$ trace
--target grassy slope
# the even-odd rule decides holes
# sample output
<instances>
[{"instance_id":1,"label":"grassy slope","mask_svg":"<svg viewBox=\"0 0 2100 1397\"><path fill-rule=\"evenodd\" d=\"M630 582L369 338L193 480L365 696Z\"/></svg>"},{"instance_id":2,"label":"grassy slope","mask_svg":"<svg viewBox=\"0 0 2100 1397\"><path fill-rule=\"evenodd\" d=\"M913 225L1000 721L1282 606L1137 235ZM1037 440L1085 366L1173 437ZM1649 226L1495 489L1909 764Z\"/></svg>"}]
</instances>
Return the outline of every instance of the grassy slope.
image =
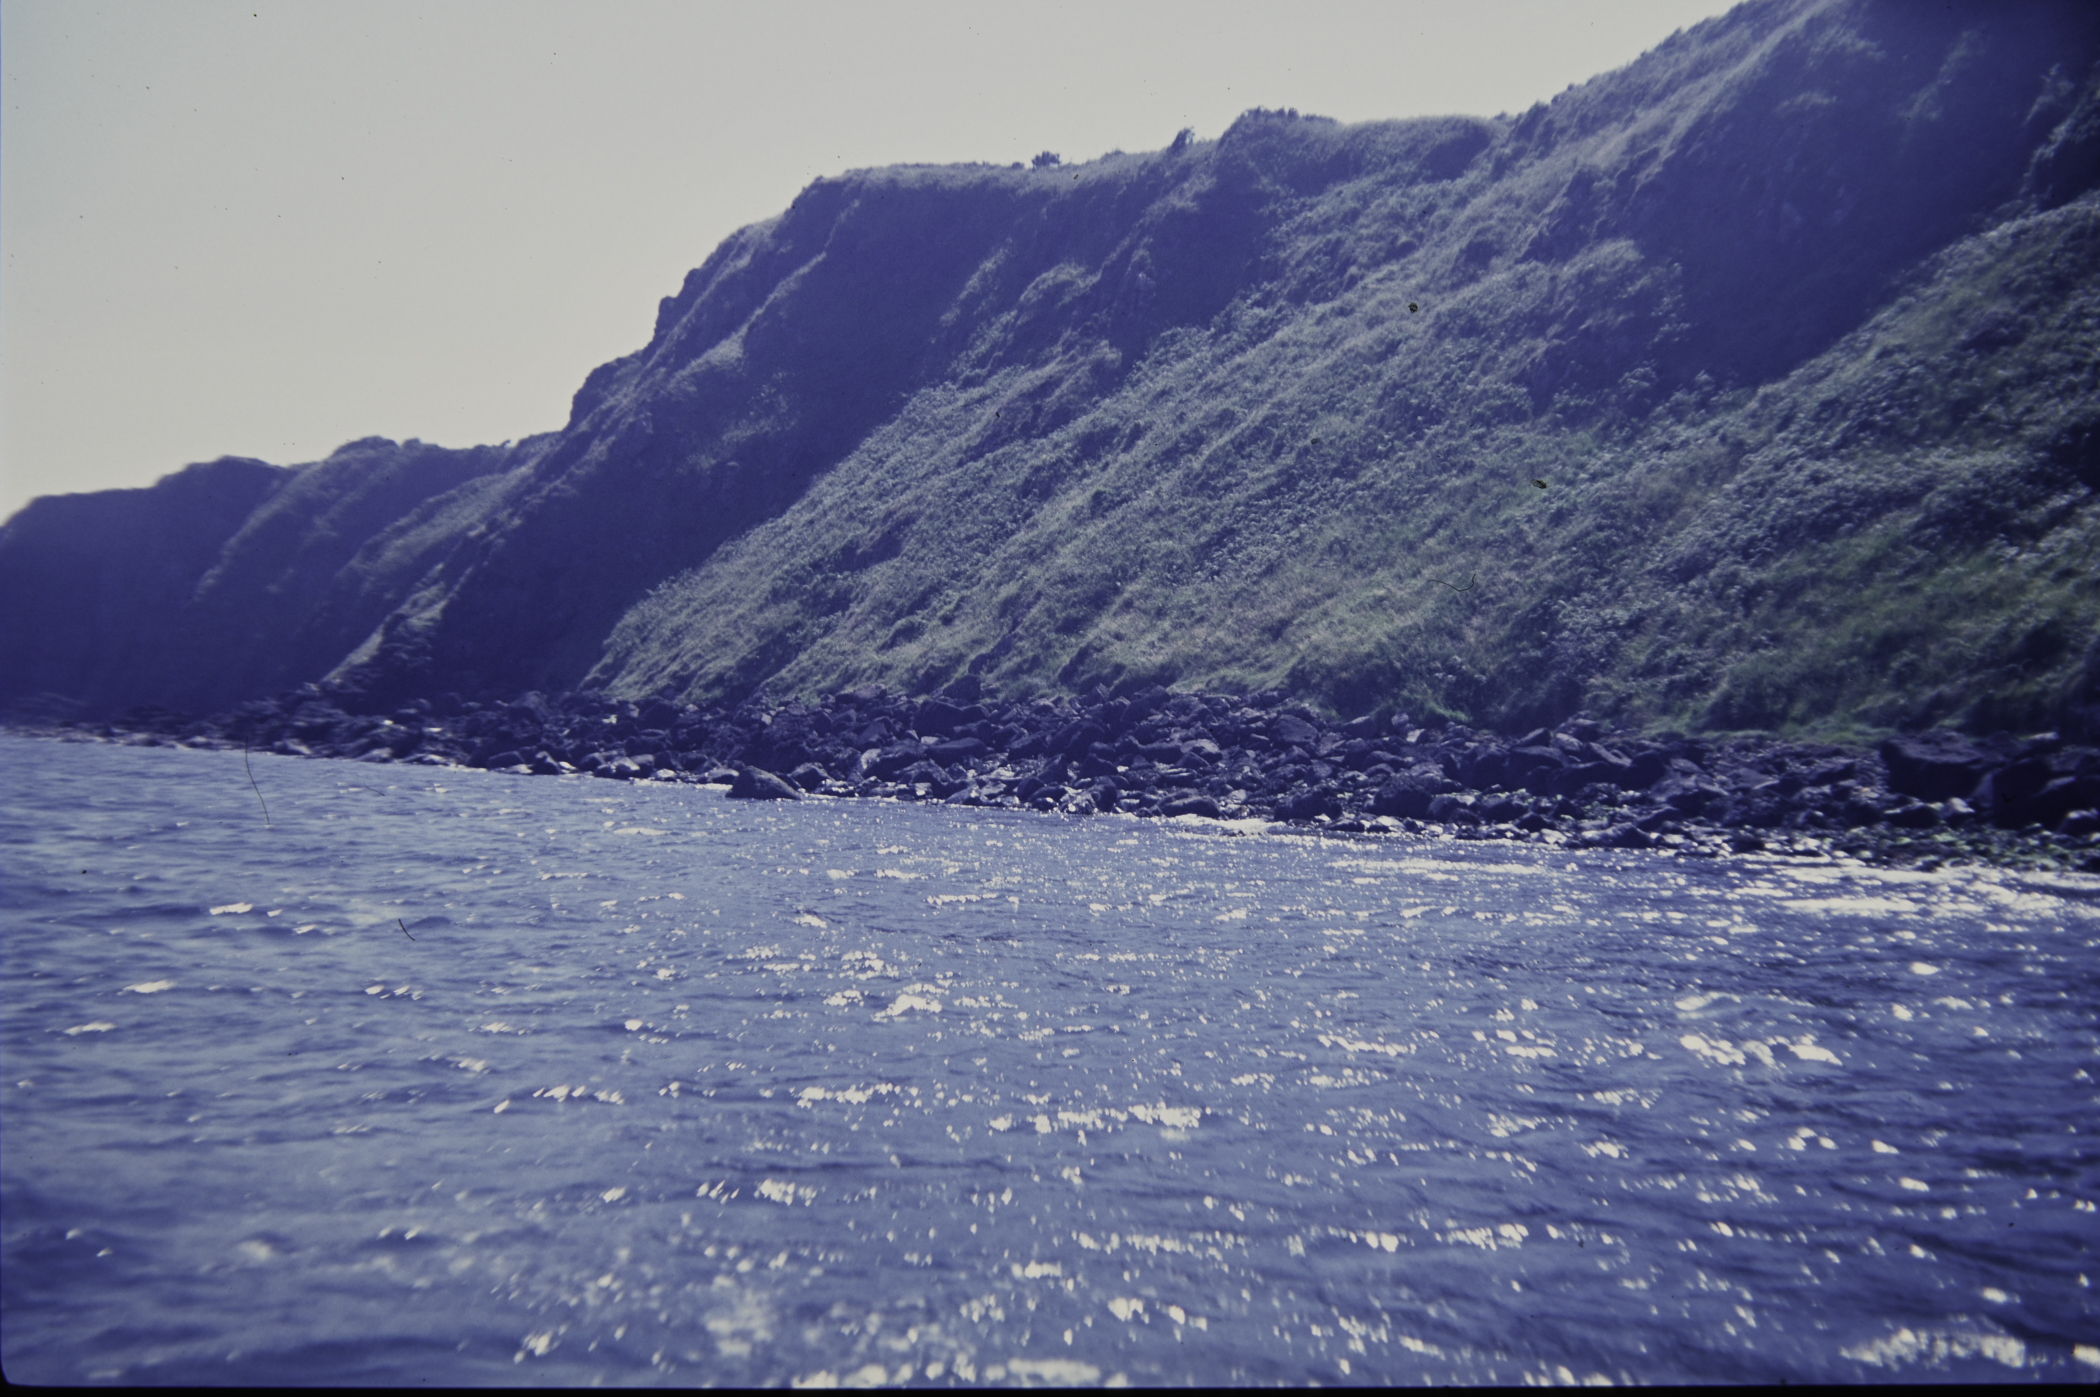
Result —
<instances>
[{"instance_id":1,"label":"grassy slope","mask_svg":"<svg viewBox=\"0 0 2100 1397\"><path fill-rule=\"evenodd\" d=\"M1039 275L954 374L926 388L787 510L657 590L620 620L593 677L617 694L816 690L874 679L918 690L969 670L1019 692L1145 682L1301 691L1349 712L1399 707L1512 728L1587 708L1646 725L1834 732L1942 720L2041 726L2073 684L2096 630L2092 459L2095 203L2022 214L1927 261L1900 257L1909 225L1877 235L1897 266L1855 273L1843 294L1883 308L1820 356L1800 361L1799 313L1727 347L1710 315L1745 293L1713 268L1698 215L1655 221L1731 159L1724 137L1743 126L1775 157L1815 151L1896 107L1911 114L1882 135L1900 152L1993 95L1956 92L1935 115L1951 57L1860 58L1861 26L1813 11L1745 16L1701 45L1666 50L1432 169L1419 123L1346 128L1250 117L1106 264L1066 261ZM1256 271L1217 318L1133 345L1079 315L1035 358L1013 353L1014 323L1086 300L1173 236L1172 207L1257 203L1269 218ZM1755 217L1846 216L1843 190L1783 188L1742 210ZM1834 126L1819 97L1850 80L1873 99ZM1811 308L1838 294L1810 283Z\"/></svg>"}]
</instances>

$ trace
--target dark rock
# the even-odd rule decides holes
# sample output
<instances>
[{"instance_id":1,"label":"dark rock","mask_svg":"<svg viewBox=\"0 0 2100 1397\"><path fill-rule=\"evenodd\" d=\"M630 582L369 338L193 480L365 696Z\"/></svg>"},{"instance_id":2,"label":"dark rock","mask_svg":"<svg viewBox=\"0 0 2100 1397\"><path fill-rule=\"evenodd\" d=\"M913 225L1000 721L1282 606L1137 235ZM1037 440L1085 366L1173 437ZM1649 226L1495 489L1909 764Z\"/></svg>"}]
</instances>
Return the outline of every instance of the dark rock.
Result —
<instances>
[{"instance_id":1,"label":"dark rock","mask_svg":"<svg viewBox=\"0 0 2100 1397\"><path fill-rule=\"evenodd\" d=\"M1996 823L2006 826L2012 809L2041 792L2057 776L2044 756L2028 756L1987 774L1969 794L1971 801L1984 816Z\"/></svg>"},{"instance_id":2,"label":"dark rock","mask_svg":"<svg viewBox=\"0 0 2100 1397\"><path fill-rule=\"evenodd\" d=\"M1093 745L1104 740L1108 734L1102 724L1087 719L1068 722L1052 736L1047 745L1047 750L1053 753L1083 753L1089 751Z\"/></svg>"},{"instance_id":3,"label":"dark rock","mask_svg":"<svg viewBox=\"0 0 2100 1397\"><path fill-rule=\"evenodd\" d=\"M1824 807L1822 814L1836 823L1849 828L1857 828L1882 823L1886 817L1887 798L1877 799L1868 794L1855 792L1847 795L1841 800Z\"/></svg>"},{"instance_id":4,"label":"dark rock","mask_svg":"<svg viewBox=\"0 0 2100 1397\"><path fill-rule=\"evenodd\" d=\"M1182 815L1198 815L1212 819L1220 818L1221 812L1218 802L1202 794L1188 794L1163 801L1159 808L1160 816L1169 818Z\"/></svg>"},{"instance_id":5,"label":"dark rock","mask_svg":"<svg viewBox=\"0 0 2100 1397\"><path fill-rule=\"evenodd\" d=\"M814 791L821 785L832 780L830 773L820 764L811 762L802 764L790 772L787 779L803 791Z\"/></svg>"},{"instance_id":6,"label":"dark rock","mask_svg":"<svg viewBox=\"0 0 2100 1397\"><path fill-rule=\"evenodd\" d=\"M1639 754L1631 759L1630 767L1626 775L1625 784L1627 789L1646 790L1652 788L1673 771L1671 755L1662 751L1647 751Z\"/></svg>"},{"instance_id":7,"label":"dark rock","mask_svg":"<svg viewBox=\"0 0 2100 1397\"><path fill-rule=\"evenodd\" d=\"M1429 802L1426 813L1428 818L1443 823L1478 824L1481 819L1480 813L1463 797L1451 794L1438 795Z\"/></svg>"},{"instance_id":8,"label":"dark rock","mask_svg":"<svg viewBox=\"0 0 2100 1397\"><path fill-rule=\"evenodd\" d=\"M1673 772L1669 777L1649 788L1650 799L1659 799L1681 814L1696 817L1728 794L1721 787L1703 778Z\"/></svg>"},{"instance_id":9,"label":"dark rock","mask_svg":"<svg viewBox=\"0 0 2100 1397\"><path fill-rule=\"evenodd\" d=\"M1812 787L1828 785L1856 780L1859 775L1859 764L1856 760L1842 759L1822 762L1814 766L1805 776L1805 784Z\"/></svg>"},{"instance_id":10,"label":"dark rock","mask_svg":"<svg viewBox=\"0 0 2100 1397\"><path fill-rule=\"evenodd\" d=\"M1122 793L1114 781L1103 778L1095 781L1087 790L1086 794L1098 810L1105 813L1114 811L1120 802Z\"/></svg>"},{"instance_id":11,"label":"dark rock","mask_svg":"<svg viewBox=\"0 0 2100 1397\"><path fill-rule=\"evenodd\" d=\"M1555 777L1569 766L1568 757L1551 746L1523 746L1511 750L1504 758L1502 779L1506 785L1525 789L1535 795L1548 795Z\"/></svg>"},{"instance_id":12,"label":"dark rock","mask_svg":"<svg viewBox=\"0 0 2100 1397\"><path fill-rule=\"evenodd\" d=\"M1428 815L1431 803L1447 784L1440 775L1430 776L1432 769L1413 768L1384 784L1373 797L1372 807L1375 814L1400 818L1422 818Z\"/></svg>"},{"instance_id":13,"label":"dark rock","mask_svg":"<svg viewBox=\"0 0 2100 1397\"><path fill-rule=\"evenodd\" d=\"M1882 743L1879 751L1889 775L1889 786L1893 791L1927 801L1970 796L1994 762L1991 755L1960 735L1943 729L1921 734L1893 737Z\"/></svg>"},{"instance_id":14,"label":"dark rock","mask_svg":"<svg viewBox=\"0 0 2100 1397\"><path fill-rule=\"evenodd\" d=\"M1272 741L1280 746L1301 746L1309 749L1317 742L1319 732L1312 724L1293 714L1285 713L1273 718L1269 725L1269 735Z\"/></svg>"},{"instance_id":15,"label":"dark rock","mask_svg":"<svg viewBox=\"0 0 2100 1397\"><path fill-rule=\"evenodd\" d=\"M1758 828L1775 828L1780 824L1787 812L1777 801L1743 794L1731 797L1719 806L1709 811L1708 816L1717 823L1726 826L1746 826Z\"/></svg>"},{"instance_id":16,"label":"dark rock","mask_svg":"<svg viewBox=\"0 0 2100 1397\"><path fill-rule=\"evenodd\" d=\"M958 761L965 761L986 755L991 749L981 737L970 736L937 743L927 749L927 755L933 759L944 764L951 764Z\"/></svg>"},{"instance_id":17,"label":"dark rock","mask_svg":"<svg viewBox=\"0 0 2100 1397\"><path fill-rule=\"evenodd\" d=\"M984 715L982 710L972 707L967 708L937 697L924 700L913 713L912 728L922 735L944 735L967 723L981 719Z\"/></svg>"},{"instance_id":18,"label":"dark rock","mask_svg":"<svg viewBox=\"0 0 2100 1397\"><path fill-rule=\"evenodd\" d=\"M1484 747L1468 754L1461 759L1456 778L1474 790L1484 790L1505 784L1507 761L1504 751L1496 747Z\"/></svg>"},{"instance_id":19,"label":"dark rock","mask_svg":"<svg viewBox=\"0 0 2100 1397\"><path fill-rule=\"evenodd\" d=\"M1623 758L1591 761L1568 767L1554 774L1547 784L1548 793L1559 795L1573 795L1591 784L1603 784L1625 789L1633 784L1632 764Z\"/></svg>"},{"instance_id":20,"label":"dark rock","mask_svg":"<svg viewBox=\"0 0 2100 1397\"><path fill-rule=\"evenodd\" d=\"M1111 756L1098 752L1091 752L1074 766L1075 773L1082 778L1110 778L1118 775L1117 765Z\"/></svg>"},{"instance_id":21,"label":"dark rock","mask_svg":"<svg viewBox=\"0 0 2100 1397\"><path fill-rule=\"evenodd\" d=\"M900 772L925 759L925 747L915 740L905 740L882 749L875 758L862 764L866 774L887 780L896 779Z\"/></svg>"},{"instance_id":22,"label":"dark rock","mask_svg":"<svg viewBox=\"0 0 2100 1397\"><path fill-rule=\"evenodd\" d=\"M1275 813L1281 820L1308 821L1320 816L1336 817L1341 813L1340 802L1332 790L1317 787L1291 793L1275 804Z\"/></svg>"},{"instance_id":23,"label":"dark rock","mask_svg":"<svg viewBox=\"0 0 2100 1397\"><path fill-rule=\"evenodd\" d=\"M739 769L728 793L729 798L761 800L782 799L790 800L800 799L802 793L780 777L760 768L746 765Z\"/></svg>"},{"instance_id":24,"label":"dark rock","mask_svg":"<svg viewBox=\"0 0 2100 1397\"><path fill-rule=\"evenodd\" d=\"M891 775L889 779L908 786L923 784L940 787L949 785L947 771L937 763L921 758Z\"/></svg>"},{"instance_id":25,"label":"dark rock","mask_svg":"<svg viewBox=\"0 0 2100 1397\"><path fill-rule=\"evenodd\" d=\"M1924 829L1938 826L1941 822L1941 813L1935 805L1927 803L1911 803L1896 808L1886 813L1885 820L1889 825L1904 829Z\"/></svg>"},{"instance_id":26,"label":"dark rock","mask_svg":"<svg viewBox=\"0 0 2100 1397\"><path fill-rule=\"evenodd\" d=\"M1504 797L1492 801L1478 808L1478 812L1483 819L1492 823L1512 823L1522 818L1528 811L1529 807L1522 802L1509 797Z\"/></svg>"},{"instance_id":27,"label":"dark rock","mask_svg":"<svg viewBox=\"0 0 2100 1397\"><path fill-rule=\"evenodd\" d=\"M2009 790L2019 790L2028 783L2008 780L2025 762L1992 774L1977 789L1978 804L1995 824L2005 828L2022 828L2033 823L2054 827L2073 811L2100 805L2100 777L2079 775L2054 777L2038 790L2030 790L2024 795L2008 795L1989 789L2001 780Z\"/></svg>"}]
</instances>

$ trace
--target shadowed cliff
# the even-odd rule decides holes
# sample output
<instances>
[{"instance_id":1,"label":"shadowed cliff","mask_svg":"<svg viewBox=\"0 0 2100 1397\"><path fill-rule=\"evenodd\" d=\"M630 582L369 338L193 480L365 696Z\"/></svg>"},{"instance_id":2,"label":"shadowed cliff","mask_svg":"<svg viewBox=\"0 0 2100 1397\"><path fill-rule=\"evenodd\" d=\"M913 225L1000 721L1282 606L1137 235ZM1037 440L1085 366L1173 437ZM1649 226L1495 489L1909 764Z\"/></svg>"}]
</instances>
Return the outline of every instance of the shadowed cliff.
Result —
<instances>
[{"instance_id":1,"label":"shadowed cliff","mask_svg":"<svg viewBox=\"0 0 2100 1397\"><path fill-rule=\"evenodd\" d=\"M2095 702L2100 398L2092 349L2100 316L2100 18L2089 5L1748 4L1518 118L1362 123L1251 111L1219 138L1067 168L896 167L817 182L777 219L734 235L662 305L651 343L589 376L561 433L475 452L366 441L296 471L221 461L142 490L37 501L0 530L0 704L56 694L104 710L145 702L199 710L326 677L352 702L577 688L705 701L878 682L921 693L967 673L1020 694L1150 685L1288 689L1349 713L1408 709L1516 729L1588 708L1631 723L1723 728L2050 724Z\"/></svg>"}]
</instances>

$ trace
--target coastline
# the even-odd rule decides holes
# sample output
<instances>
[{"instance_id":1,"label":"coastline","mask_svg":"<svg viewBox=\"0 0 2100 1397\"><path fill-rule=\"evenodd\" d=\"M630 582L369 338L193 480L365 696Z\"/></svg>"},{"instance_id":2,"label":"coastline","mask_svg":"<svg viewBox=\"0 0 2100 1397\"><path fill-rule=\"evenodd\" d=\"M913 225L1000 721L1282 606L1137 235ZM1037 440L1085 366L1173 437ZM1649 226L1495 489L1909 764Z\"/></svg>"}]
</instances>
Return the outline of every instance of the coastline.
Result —
<instances>
[{"instance_id":1,"label":"coastline","mask_svg":"<svg viewBox=\"0 0 2100 1397\"><path fill-rule=\"evenodd\" d=\"M385 715L345 711L335 695L314 684L207 718L143 709L112 722L9 720L7 730L30 736L369 761L726 785L741 798L872 798L1060 813L1202 818L1241 829L1372 838L1425 835L1579 848L1656 849L1696 858L1755 852L1925 869L1961 863L2100 874L2100 751L2053 733L1971 739L1945 732L1892 737L1871 748L1753 736L1707 737L1617 731L1583 715L1515 737L1450 724L1420 726L1405 713L1336 723L1283 693L1195 694L1154 687L1123 697L1099 691L1078 700L1000 700L969 679L917 700L872 688L774 704L762 693L731 710L615 700L592 694L530 695L508 702L417 700Z\"/></svg>"}]
</instances>

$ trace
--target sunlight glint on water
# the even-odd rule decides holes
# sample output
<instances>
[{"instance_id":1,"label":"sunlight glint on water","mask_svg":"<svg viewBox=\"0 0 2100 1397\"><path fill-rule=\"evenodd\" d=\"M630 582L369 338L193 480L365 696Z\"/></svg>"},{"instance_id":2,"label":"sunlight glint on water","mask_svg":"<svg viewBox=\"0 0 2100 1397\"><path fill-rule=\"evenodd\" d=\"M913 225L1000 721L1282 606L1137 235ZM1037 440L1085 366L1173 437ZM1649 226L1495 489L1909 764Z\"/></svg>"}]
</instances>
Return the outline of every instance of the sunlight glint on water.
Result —
<instances>
[{"instance_id":1,"label":"sunlight glint on water","mask_svg":"<svg viewBox=\"0 0 2100 1397\"><path fill-rule=\"evenodd\" d=\"M273 824L266 829L236 755L5 740L5 1367L15 1380L858 1383L1819 1380L2100 1376L2094 1123L2100 879L1848 869L1426 842L1225 836L1216 827L853 803L739 804L706 789L256 757Z\"/></svg>"}]
</instances>

